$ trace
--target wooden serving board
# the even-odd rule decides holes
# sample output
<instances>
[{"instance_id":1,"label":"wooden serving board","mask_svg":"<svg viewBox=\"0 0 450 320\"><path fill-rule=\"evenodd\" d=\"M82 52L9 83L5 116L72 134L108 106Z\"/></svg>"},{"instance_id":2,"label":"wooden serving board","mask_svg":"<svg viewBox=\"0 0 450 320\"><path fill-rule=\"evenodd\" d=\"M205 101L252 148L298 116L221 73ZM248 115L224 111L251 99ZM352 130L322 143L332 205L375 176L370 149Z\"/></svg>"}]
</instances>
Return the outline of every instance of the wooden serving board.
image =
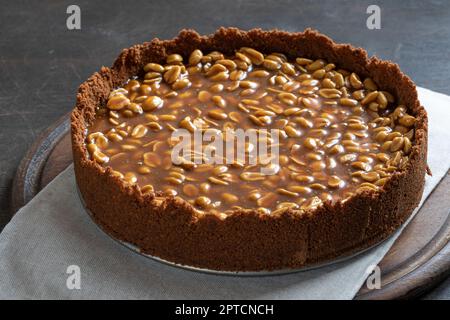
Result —
<instances>
[{"instance_id":1,"label":"wooden serving board","mask_svg":"<svg viewBox=\"0 0 450 320\"><path fill-rule=\"evenodd\" d=\"M360 299L393 299L417 297L436 285L450 274L450 199L448 190L450 190L450 174L448 173L430 196L412 222L408 225L379 265L381 272L381 289L370 290L363 286L355 298ZM20 164L13 185L11 204L13 214L33 197L72 162L69 116L67 115L49 128L38 138Z\"/></svg>"}]
</instances>

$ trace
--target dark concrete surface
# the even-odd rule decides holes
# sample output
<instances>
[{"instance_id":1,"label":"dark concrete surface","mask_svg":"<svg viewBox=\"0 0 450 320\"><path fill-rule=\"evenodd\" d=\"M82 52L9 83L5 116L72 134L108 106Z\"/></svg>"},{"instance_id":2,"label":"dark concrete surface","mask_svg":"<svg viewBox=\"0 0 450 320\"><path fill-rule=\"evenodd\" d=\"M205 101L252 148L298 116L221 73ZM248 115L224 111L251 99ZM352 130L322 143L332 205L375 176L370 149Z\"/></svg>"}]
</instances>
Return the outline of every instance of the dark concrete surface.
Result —
<instances>
[{"instance_id":1,"label":"dark concrete surface","mask_svg":"<svg viewBox=\"0 0 450 320\"><path fill-rule=\"evenodd\" d=\"M109 66L121 49L157 37L163 39L174 37L182 28L193 28L202 33L210 33L221 26L234 26L246 29L257 27L266 29L277 28L293 31L300 31L307 27L313 27L339 41L366 48L370 54L394 61L419 85L450 95L450 4L448 0L386 1L366 0L342 1L337 0L321 1L286 1L264 0L235 1L231 0L161 1L12 1L0 0L0 230L11 217L9 205L11 183L17 166L27 149L40 132L73 107L76 89L81 82L103 65ZM66 26L66 10L69 4L78 4L81 9L81 30L68 30ZM366 9L371 3L381 7L381 30L369 30L366 26ZM450 280L429 294L427 298L450 299Z\"/></svg>"}]
</instances>

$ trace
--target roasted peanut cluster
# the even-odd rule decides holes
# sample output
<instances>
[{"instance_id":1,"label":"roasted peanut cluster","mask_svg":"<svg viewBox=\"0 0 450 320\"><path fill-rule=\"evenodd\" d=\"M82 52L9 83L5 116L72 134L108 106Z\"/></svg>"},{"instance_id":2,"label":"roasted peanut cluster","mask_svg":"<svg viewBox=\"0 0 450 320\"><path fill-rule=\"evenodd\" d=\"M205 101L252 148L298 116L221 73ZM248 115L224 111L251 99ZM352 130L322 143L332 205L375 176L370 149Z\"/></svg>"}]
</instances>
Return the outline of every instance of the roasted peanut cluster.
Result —
<instances>
[{"instance_id":1,"label":"roasted peanut cluster","mask_svg":"<svg viewBox=\"0 0 450 320\"><path fill-rule=\"evenodd\" d=\"M112 168L115 175L132 184L138 184L142 192L156 192L161 196L180 196L200 211L226 213L234 209L256 209L272 215L288 208L299 209L315 208L325 201L345 200L356 192L381 189L391 174L406 167L414 136L415 118L408 114L405 106L396 104L393 95L379 89L371 78L361 79L357 74L337 68L334 64L323 60L312 60L300 57L291 61L282 53L264 54L254 49L243 47L230 57L216 51L205 54L198 50L193 51L186 61L178 54L168 55L165 65L150 63L144 66L145 75L141 78L134 78L112 92L106 106L99 106L94 123L89 127L86 142L88 151L93 161ZM213 128L223 135L237 129L261 131L267 129L277 133L278 163L267 165L270 175L261 173L262 163L251 164L237 161L230 163L197 163L205 155L193 150L190 158L175 165L171 156L173 147L179 142L171 134L181 128L193 133ZM249 154L256 146L247 141L244 150ZM269 144L274 143L273 139L266 137Z\"/></svg>"}]
</instances>

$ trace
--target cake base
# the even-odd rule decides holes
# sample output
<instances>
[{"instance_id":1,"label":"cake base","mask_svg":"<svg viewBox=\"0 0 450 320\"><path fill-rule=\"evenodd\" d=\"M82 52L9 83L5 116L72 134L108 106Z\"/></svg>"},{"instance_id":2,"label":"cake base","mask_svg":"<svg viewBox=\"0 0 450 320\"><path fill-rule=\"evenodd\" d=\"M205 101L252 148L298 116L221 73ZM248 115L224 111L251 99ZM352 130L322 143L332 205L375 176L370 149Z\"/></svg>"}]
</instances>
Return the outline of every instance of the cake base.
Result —
<instances>
[{"instance_id":1,"label":"cake base","mask_svg":"<svg viewBox=\"0 0 450 320\"><path fill-rule=\"evenodd\" d=\"M95 221L95 217L86 206L85 202L80 191L77 186L77 193L84 209L86 213L92 220L95 224L102 232L121 245L134 252L144 257L169 266L191 271L217 275L228 276L254 277L265 276L272 276L283 275L307 271L337 264L350 260L378 246L387 241L390 237L384 239L370 247L352 253L348 255L344 255L338 258L315 264L306 265L299 268L289 269L288 268L284 269L265 271L223 271L198 267L189 265L185 265L163 259L159 257L144 253L135 245L115 237L111 234Z\"/></svg>"}]
</instances>

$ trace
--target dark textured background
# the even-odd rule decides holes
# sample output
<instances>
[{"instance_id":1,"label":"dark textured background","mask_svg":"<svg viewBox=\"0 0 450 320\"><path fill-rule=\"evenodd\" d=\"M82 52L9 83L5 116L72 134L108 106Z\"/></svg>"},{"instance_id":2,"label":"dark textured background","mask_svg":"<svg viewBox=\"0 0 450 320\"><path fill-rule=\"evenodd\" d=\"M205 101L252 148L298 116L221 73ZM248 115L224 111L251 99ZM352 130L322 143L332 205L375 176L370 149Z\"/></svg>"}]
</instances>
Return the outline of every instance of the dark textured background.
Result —
<instances>
[{"instance_id":1,"label":"dark textured background","mask_svg":"<svg viewBox=\"0 0 450 320\"><path fill-rule=\"evenodd\" d=\"M277 28L293 31L300 31L307 27L315 28L339 42L348 42L356 46L364 47L370 54L394 61L419 85L450 95L450 0L344 1L335 0L323 1L285 1L263 0L235 1L230 0L162 1L10 1L2 0L0 14L0 230L10 217L9 199L11 183L17 166L27 149L40 132L72 108L78 85L92 73L104 65L110 66L121 49L157 37L163 39L174 37L182 28L193 28L202 33L210 33L221 26L234 26L246 29L257 27L268 29ZM371 3L381 6L382 30L367 30L366 25L366 9ZM78 4L81 8L81 30L68 31L66 27L66 9L69 4ZM450 299L450 279L431 293L426 297Z\"/></svg>"}]
</instances>

